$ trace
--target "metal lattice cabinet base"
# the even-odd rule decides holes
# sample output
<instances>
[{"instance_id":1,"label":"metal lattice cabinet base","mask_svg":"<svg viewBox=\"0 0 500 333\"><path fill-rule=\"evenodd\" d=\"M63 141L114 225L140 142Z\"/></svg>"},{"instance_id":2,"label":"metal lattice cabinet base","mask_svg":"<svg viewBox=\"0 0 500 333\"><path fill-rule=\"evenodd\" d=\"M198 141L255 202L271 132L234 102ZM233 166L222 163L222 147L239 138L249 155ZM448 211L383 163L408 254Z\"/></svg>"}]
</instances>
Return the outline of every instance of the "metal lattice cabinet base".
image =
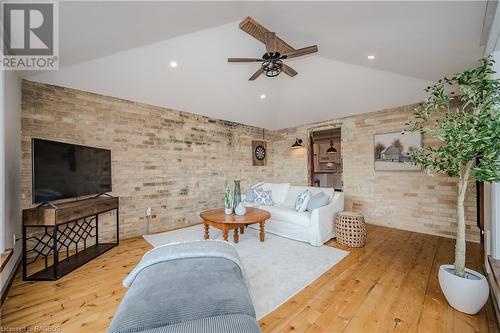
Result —
<instances>
[{"instance_id":1,"label":"metal lattice cabinet base","mask_svg":"<svg viewBox=\"0 0 500 333\"><path fill-rule=\"evenodd\" d=\"M23 280L33 281L56 280L119 244L119 199L114 197L98 197L55 205L41 206L23 211ZM116 218L116 233L114 242L99 242L99 216L106 213L114 213Z\"/></svg>"}]
</instances>

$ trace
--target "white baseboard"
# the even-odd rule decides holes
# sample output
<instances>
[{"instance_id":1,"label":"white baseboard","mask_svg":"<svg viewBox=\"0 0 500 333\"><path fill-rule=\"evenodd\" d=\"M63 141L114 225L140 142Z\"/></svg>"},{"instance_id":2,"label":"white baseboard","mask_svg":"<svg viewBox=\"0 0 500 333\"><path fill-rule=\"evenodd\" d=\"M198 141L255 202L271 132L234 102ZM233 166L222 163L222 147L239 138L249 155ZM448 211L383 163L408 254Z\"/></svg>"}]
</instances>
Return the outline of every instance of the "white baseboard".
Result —
<instances>
[{"instance_id":1,"label":"white baseboard","mask_svg":"<svg viewBox=\"0 0 500 333\"><path fill-rule=\"evenodd\" d=\"M17 269L22 257L22 242L18 241L15 245L13 250L13 254L0 274L1 288L1 296L2 302L5 298L7 293L10 286L11 282L15 277Z\"/></svg>"}]
</instances>

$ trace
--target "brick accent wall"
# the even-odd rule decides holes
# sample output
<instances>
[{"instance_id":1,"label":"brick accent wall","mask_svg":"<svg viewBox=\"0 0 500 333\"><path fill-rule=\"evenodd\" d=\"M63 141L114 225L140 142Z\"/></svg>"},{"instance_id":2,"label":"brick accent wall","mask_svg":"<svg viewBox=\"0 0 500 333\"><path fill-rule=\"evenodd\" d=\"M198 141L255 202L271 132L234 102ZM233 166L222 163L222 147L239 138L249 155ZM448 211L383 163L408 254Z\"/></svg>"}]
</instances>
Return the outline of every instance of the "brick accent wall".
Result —
<instances>
[{"instance_id":1,"label":"brick accent wall","mask_svg":"<svg viewBox=\"0 0 500 333\"><path fill-rule=\"evenodd\" d=\"M23 81L22 96L22 173L21 208L31 207L31 154L30 139L34 137L112 149L113 194L121 197L120 219L121 237L126 238L147 233L145 207L153 207L153 217L149 232L163 231L199 222L198 212L223 205L223 184L241 177L243 189L258 181L290 182L297 185L308 185L308 148L289 149L296 137L302 138L307 148L309 132L315 128L333 125L342 128L342 148L346 210L351 210L353 204L360 206L367 222L386 226L449 237L453 237L456 224L455 199L457 182L444 176L428 177L425 172L374 172L373 155L373 134L401 130L412 114L413 106L407 106L273 132L240 124L66 88L27 81ZM466 204L467 240L479 241L479 231L476 225L475 185L471 182ZM251 141L263 139L267 142L268 158L267 165L260 167L252 166ZM114 221L112 215L102 220L103 230ZM425 137L424 144L436 144Z\"/></svg>"},{"instance_id":2,"label":"brick accent wall","mask_svg":"<svg viewBox=\"0 0 500 333\"><path fill-rule=\"evenodd\" d=\"M145 215L145 207L152 207L153 217L150 227L150 232L165 230L199 222L198 213L202 210L223 206L223 183L241 177L243 188L260 180L272 181L274 174L274 160L270 157L266 166L252 167L251 140L264 138L268 143L268 154L273 157L272 133L263 133L262 129L230 122L94 94L77 90L27 81L23 81L22 92L22 163L21 208L31 207L31 137L112 149L112 172L113 194L120 197L120 235L124 238L145 234L147 225ZM101 219L103 227L113 222L113 216Z\"/></svg>"},{"instance_id":3,"label":"brick accent wall","mask_svg":"<svg viewBox=\"0 0 500 333\"><path fill-rule=\"evenodd\" d=\"M409 105L381 111L358 115L336 120L293 128L279 131L280 139L275 142L276 164L276 180L290 182L297 185L308 185L308 164L307 149L289 150L296 137L303 138L305 147L308 147L309 133L316 128L328 126L341 127L342 137L343 178L346 210L351 210L354 204L361 208L366 220L369 223L447 237L456 237L456 201L457 185L456 180L442 175L429 176L424 172L388 172L374 171L374 155L373 138L375 134L400 131L412 116L415 105ZM480 237L476 222L476 190L474 182L470 182L466 200L466 236L468 240L478 242ZM436 141L423 137L423 145L437 145Z\"/></svg>"}]
</instances>

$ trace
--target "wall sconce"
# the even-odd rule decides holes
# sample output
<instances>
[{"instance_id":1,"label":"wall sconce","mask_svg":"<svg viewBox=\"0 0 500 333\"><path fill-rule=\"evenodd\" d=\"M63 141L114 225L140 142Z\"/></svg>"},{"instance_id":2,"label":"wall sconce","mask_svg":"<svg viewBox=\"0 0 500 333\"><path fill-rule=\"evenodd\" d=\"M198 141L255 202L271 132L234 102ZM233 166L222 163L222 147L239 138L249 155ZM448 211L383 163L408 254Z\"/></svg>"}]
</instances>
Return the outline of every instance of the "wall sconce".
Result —
<instances>
[{"instance_id":1,"label":"wall sconce","mask_svg":"<svg viewBox=\"0 0 500 333\"><path fill-rule=\"evenodd\" d=\"M337 151L335 147L333 145L333 140L330 141L330 146L327 150L326 153L331 154L336 153Z\"/></svg>"},{"instance_id":2,"label":"wall sconce","mask_svg":"<svg viewBox=\"0 0 500 333\"><path fill-rule=\"evenodd\" d=\"M303 140L298 138L296 138L296 140L294 144L292 144L291 148L293 149L302 148L303 146L302 144Z\"/></svg>"}]
</instances>

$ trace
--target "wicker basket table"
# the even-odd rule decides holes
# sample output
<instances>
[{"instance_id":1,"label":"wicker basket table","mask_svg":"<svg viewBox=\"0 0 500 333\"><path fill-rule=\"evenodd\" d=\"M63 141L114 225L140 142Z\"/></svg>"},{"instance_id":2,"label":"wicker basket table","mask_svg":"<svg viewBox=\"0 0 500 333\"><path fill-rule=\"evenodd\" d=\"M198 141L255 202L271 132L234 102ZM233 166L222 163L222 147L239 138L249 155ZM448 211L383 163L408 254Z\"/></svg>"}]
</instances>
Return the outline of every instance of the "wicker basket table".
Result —
<instances>
[{"instance_id":1,"label":"wicker basket table","mask_svg":"<svg viewBox=\"0 0 500 333\"><path fill-rule=\"evenodd\" d=\"M366 237L366 228L364 218L362 214L354 212L349 212L346 211L337 213L336 222L336 238L339 243L346 246L351 247L362 247L365 245Z\"/></svg>"}]
</instances>

